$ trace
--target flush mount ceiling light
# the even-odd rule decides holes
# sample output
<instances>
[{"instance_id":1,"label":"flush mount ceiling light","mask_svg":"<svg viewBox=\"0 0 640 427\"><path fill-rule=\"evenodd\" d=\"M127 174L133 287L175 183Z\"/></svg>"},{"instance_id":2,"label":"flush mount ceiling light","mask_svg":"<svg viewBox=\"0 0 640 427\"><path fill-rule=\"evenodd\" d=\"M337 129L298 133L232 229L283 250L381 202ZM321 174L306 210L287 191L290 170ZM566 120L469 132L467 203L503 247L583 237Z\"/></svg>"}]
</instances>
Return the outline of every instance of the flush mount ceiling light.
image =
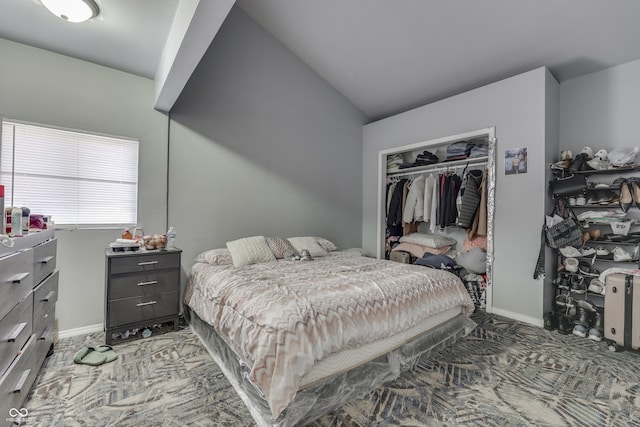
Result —
<instances>
[{"instance_id":1,"label":"flush mount ceiling light","mask_svg":"<svg viewBox=\"0 0 640 427\"><path fill-rule=\"evenodd\" d=\"M94 0L41 0L42 4L53 14L65 21L77 23L86 21L97 16L99 12L98 6Z\"/></svg>"}]
</instances>

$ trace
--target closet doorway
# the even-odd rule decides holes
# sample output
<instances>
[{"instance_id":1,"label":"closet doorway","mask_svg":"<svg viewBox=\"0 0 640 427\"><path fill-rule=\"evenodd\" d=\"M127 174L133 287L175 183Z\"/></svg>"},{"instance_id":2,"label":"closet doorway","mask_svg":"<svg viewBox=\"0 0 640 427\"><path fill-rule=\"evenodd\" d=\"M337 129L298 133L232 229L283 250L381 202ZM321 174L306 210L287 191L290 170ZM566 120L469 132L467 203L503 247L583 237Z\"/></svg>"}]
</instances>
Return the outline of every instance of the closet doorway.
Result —
<instances>
[{"instance_id":1,"label":"closet doorway","mask_svg":"<svg viewBox=\"0 0 640 427\"><path fill-rule=\"evenodd\" d=\"M482 170L485 175L486 221L486 279L485 310L490 313L492 305L493 246L495 199L495 179L496 149L495 126L477 130L379 151L378 172L377 257L383 259L389 254L389 228L387 222L389 203L389 184L405 179L412 180L418 177L432 175L441 177L446 174L457 174L462 181L469 170ZM426 216L424 221L418 221L414 225L418 231L442 235L456 240L455 250L462 253L467 235L467 229L446 221L443 226ZM405 234L407 229L405 224Z\"/></svg>"}]
</instances>

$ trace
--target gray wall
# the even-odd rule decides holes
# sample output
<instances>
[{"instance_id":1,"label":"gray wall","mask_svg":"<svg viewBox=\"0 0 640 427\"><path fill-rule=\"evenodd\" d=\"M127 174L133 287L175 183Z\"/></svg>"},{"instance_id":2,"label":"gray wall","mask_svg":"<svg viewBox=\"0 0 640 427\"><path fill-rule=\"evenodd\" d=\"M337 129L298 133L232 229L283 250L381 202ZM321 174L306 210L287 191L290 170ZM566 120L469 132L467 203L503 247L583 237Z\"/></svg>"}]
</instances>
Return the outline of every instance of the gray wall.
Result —
<instances>
[{"instance_id":1,"label":"gray wall","mask_svg":"<svg viewBox=\"0 0 640 427\"><path fill-rule=\"evenodd\" d=\"M603 148L609 151L615 148L620 148L640 146L640 139L638 131L638 124L640 120L640 59L632 62L563 82L560 91L560 142L562 148L571 149L575 154L585 146L590 146L594 151Z\"/></svg>"},{"instance_id":2,"label":"gray wall","mask_svg":"<svg viewBox=\"0 0 640 427\"><path fill-rule=\"evenodd\" d=\"M165 231L167 128L168 120L166 116L153 110L154 94L153 81L38 49L0 39L0 50L2 57L0 87L0 115L10 118L112 135L140 139L139 166L139 221L147 231ZM79 328L100 329L104 319L104 250L123 230L59 230L56 234L58 238L59 299L57 307L60 331Z\"/></svg>"},{"instance_id":3,"label":"gray wall","mask_svg":"<svg viewBox=\"0 0 640 427\"><path fill-rule=\"evenodd\" d=\"M209 248L224 247L227 241L253 235L271 235L288 237L296 235L324 235L341 247L361 246L362 132L363 114L327 83L238 8L234 7L171 112L169 223L177 230L176 244L183 249L183 273L186 274L196 255Z\"/></svg>"},{"instance_id":4,"label":"gray wall","mask_svg":"<svg viewBox=\"0 0 640 427\"><path fill-rule=\"evenodd\" d=\"M377 158L379 150L391 148L493 126L496 126L497 148L497 164L494 234L493 312L535 324L542 324L544 284L532 277L540 245L540 229L544 217L546 190L545 179L547 164L545 139L550 131L546 120L548 91L558 87L546 68L534 70L364 126L363 135L363 246L370 251L376 250ZM528 148L528 173L505 176L504 171L504 150L523 147Z\"/></svg>"}]
</instances>

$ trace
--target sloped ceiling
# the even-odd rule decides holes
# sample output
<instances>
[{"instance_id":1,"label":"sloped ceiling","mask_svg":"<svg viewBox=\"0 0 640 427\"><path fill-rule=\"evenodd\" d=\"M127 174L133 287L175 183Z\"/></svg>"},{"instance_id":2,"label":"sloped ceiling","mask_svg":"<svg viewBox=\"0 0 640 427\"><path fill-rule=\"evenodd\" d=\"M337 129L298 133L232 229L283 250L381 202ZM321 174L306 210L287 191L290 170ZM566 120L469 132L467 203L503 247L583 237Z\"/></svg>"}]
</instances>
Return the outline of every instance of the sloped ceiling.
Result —
<instances>
[{"instance_id":1,"label":"sloped ceiling","mask_svg":"<svg viewBox=\"0 0 640 427\"><path fill-rule=\"evenodd\" d=\"M640 59L640 0L251 0L96 0L102 12L95 20L80 24L69 24L51 16L37 0L2 0L0 19L0 37L96 63L156 80L156 101L154 107L162 111L169 111L234 4L242 9L367 115L371 121L441 99L541 66L547 66L559 81Z\"/></svg>"}]
</instances>

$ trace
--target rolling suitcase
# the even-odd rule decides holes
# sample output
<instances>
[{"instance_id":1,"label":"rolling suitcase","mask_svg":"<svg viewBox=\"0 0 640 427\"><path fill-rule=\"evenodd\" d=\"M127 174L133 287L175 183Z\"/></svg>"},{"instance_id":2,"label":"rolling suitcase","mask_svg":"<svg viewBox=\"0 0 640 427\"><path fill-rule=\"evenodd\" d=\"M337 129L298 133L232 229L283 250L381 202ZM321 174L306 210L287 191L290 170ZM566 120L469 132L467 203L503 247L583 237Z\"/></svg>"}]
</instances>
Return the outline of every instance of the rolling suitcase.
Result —
<instances>
[{"instance_id":1,"label":"rolling suitcase","mask_svg":"<svg viewBox=\"0 0 640 427\"><path fill-rule=\"evenodd\" d=\"M390 256L390 260L399 262L404 263L411 264L413 263L413 259L412 255L408 252L399 250L395 251L391 251Z\"/></svg>"},{"instance_id":2,"label":"rolling suitcase","mask_svg":"<svg viewBox=\"0 0 640 427\"><path fill-rule=\"evenodd\" d=\"M619 348L639 350L640 346L640 276L618 273L607 275L604 308L604 337L609 346L610 350L615 351Z\"/></svg>"}]
</instances>

